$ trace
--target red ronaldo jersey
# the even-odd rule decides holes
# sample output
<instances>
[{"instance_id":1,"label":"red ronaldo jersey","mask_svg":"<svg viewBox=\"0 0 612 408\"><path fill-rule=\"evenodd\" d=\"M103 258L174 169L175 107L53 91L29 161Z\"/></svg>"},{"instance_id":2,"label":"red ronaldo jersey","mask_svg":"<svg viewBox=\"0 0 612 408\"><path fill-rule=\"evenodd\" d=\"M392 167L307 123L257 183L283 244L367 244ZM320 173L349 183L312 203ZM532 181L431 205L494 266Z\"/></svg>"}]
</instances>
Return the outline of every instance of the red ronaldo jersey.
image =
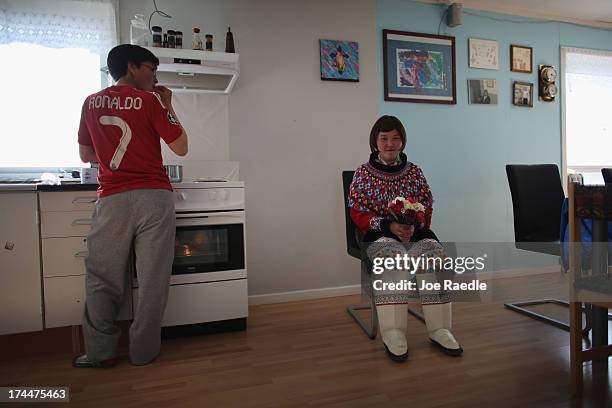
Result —
<instances>
[{"instance_id":1,"label":"red ronaldo jersey","mask_svg":"<svg viewBox=\"0 0 612 408\"><path fill-rule=\"evenodd\" d=\"M172 190L162 162L160 137L168 144L176 140L182 133L182 128L176 119L168 110L157 93L140 90L125 86L112 86L87 97L83 105L78 136L78 144L93 146L99 161L98 196L102 197L128 190L139 189L163 189Z\"/></svg>"}]
</instances>

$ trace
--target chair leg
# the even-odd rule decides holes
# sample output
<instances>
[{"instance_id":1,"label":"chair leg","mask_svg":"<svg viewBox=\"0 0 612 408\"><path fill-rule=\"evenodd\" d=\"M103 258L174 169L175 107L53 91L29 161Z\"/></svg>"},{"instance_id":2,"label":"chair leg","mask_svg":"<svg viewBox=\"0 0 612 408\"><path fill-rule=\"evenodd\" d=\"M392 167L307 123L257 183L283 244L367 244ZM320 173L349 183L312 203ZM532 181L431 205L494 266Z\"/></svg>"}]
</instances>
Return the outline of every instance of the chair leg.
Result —
<instances>
[{"instance_id":1,"label":"chair leg","mask_svg":"<svg viewBox=\"0 0 612 408\"><path fill-rule=\"evenodd\" d=\"M422 322L425 323L425 319L423 314L420 312L412 308L408 308L408 313L412 315L418 319Z\"/></svg>"},{"instance_id":2,"label":"chair leg","mask_svg":"<svg viewBox=\"0 0 612 408\"><path fill-rule=\"evenodd\" d=\"M591 304L585 303L580 305L584 306L583 307L582 311L583 309L585 316L585 326L583 330L582 331L582 335L587 338L589 333L592 328L592 315L593 309Z\"/></svg>"},{"instance_id":3,"label":"chair leg","mask_svg":"<svg viewBox=\"0 0 612 408\"><path fill-rule=\"evenodd\" d=\"M370 339L374 340L376 338L378 329L378 317L376 311L376 306L372 297L370 304L353 305L346 308L349 314L358 324ZM371 310L371 314L370 325L356 312L360 310ZM412 308L408 308L408 313L420 320L421 322L426 323L422 313Z\"/></svg>"},{"instance_id":4,"label":"chair leg","mask_svg":"<svg viewBox=\"0 0 612 408\"><path fill-rule=\"evenodd\" d=\"M557 299L540 299L538 300L517 302L504 304L506 308L552 325L566 331L570 331L570 326L563 322L530 310L522 306L529 306L545 304L556 304L561 306L570 307L569 303L565 301ZM590 309L587 307L582 307L582 311L584 312L586 317L585 326L582 332L583 336L588 336L588 334L591 329L591 322ZM610 313L607 318L612 319L612 315Z\"/></svg>"},{"instance_id":5,"label":"chair leg","mask_svg":"<svg viewBox=\"0 0 612 408\"><path fill-rule=\"evenodd\" d=\"M580 330L570 330L570 362L571 384L571 389L572 395L578 395L582 393L583 379L582 345L582 337L578 334ZM570 306L570 323L571 327L582 327L582 320L581 303L577 302L572 302Z\"/></svg>"},{"instance_id":6,"label":"chair leg","mask_svg":"<svg viewBox=\"0 0 612 408\"><path fill-rule=\"evenodd\" d=\"M348 307L347 311L349 314L358 324L371 340L373 340L376 338L378 330L378 318L376 310L376 306L373 297L370 297L370 304L353 305ZM366 323L364 319L356 312L359 310L369 310L371 311L371 315L370 324Z\"/></svg>"}]
</instances>

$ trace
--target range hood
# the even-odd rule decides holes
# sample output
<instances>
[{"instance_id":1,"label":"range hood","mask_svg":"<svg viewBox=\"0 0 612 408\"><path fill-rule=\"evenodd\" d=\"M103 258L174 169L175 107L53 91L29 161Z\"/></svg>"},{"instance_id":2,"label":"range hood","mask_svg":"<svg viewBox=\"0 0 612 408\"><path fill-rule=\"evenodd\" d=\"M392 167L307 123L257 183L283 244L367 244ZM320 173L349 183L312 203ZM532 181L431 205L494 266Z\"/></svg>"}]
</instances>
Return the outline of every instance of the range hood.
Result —
<instances>
[{"instance_id":1,"label":"range hood","mask_svg":"<svg viewBox=\"0 0 612 408\"><path fill-rule=\"evenodd\" d=\"M147 47L160 61L157 72L157 78L160 85L164 85L177 92L230 94L233 87L239 75L239 54L208 51L153 47Z\"/></svg>"}]
</instances>

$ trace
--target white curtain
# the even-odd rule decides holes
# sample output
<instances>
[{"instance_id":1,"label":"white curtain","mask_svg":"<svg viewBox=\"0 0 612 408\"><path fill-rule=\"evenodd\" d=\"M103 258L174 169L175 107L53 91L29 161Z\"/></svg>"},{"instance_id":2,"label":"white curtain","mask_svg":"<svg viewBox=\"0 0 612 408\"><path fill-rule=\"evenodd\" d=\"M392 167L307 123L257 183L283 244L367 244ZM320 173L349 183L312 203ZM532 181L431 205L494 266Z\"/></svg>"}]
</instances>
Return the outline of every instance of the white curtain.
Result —
<instances>
[{"instance_id":1,"label":"white curtain","mask_svg":"<svg viewBox=\"0 0 612 408\"><path fill-rule=\"evenodd\" d=\"M116 8L115 0L0 0L0 44L8 44L16 42L25 42L55 48L84 48L100 54L104 54L117 43L117 33L115 12Z\"/></svg>"},{"instance_id":2,"label":"white curtain","mask_svg":"<svg viewBox=\"0 0 612 408\"><path fill-rule=\"evenodd\" d=\"M564 96L563 100L565 116L565 165L568 170L595 174L599 181L600 175L600 168L612 166L612 115L610 115L610 100L612 100L612 52L588 49L563 47L561 51L562 57L562 85L564 89Z\"/></svg>"}]
</instances>

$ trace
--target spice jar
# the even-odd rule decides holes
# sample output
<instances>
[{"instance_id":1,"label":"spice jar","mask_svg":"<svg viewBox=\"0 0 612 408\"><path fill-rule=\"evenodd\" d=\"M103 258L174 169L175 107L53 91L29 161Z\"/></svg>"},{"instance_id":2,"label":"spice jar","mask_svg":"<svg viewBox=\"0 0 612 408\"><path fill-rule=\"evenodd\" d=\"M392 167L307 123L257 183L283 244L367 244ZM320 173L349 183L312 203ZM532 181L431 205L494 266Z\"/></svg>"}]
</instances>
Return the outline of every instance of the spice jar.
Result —
<instances>
[{"instance_id":1,"label":"spice jar","mask_svg":"<svg viewBox=\"0 0 612 408\"><path fill-rule=\"evenodd\" d=\"M180 31L176 31L175 34L175 42L176 48L182 49L183 41L183 33Z\"/></svg>"},{"instance_id":2,"label":"spice jar","mask_svg":"<svg viewBox=\"0 0 612 408\"><path fill-rule=\"evenodd\" d=\"M196 27L197 28L193 28L193 34L192 49L195 50L202 50L203 48L202 40L200 34L200 29Z\"/></svg>"},{"instance_id":3,"label":"spice jar","mask_svg":"<svg viewBox=\"0 0 612 408\"><path fill-rule=\"evenodd\" d=\"M163 48L167 48L168 46L168 37L167 33L164 33L163 35L163 39L162 46Z\"/></svg>"},{"instance_id":4,"label":"spice jar","mask_svg":"<svg viewBox=\"0 0 612 408\"><path fill-rule=\"evenodd\" d=\"M212 51L213 49L213 36L212 34L208 34L205 36L206 42L206 50L208 51Z\"/></svg>"},{"instance_id":5,"label":"spice jar","mask_svg":"<svg viewBox=\"0 0 612 408\"><path fill-rule=\"evenodd\" d=\"M173 30L169 30L167 31L168 37L168 48L175 48L175 31Z\"/></svg>"},{"instance_id":6,"label":"spice jar","mask_svg":"<svg viewBox=\"0 0 612 408\"><path fill-rule=\"evenodd\" d=\"M162 27L158 26L153 26L151 29L153 36L152 34L153 41L152 39L153 47L162 47Z\"/></svg>"}]
</instances>

